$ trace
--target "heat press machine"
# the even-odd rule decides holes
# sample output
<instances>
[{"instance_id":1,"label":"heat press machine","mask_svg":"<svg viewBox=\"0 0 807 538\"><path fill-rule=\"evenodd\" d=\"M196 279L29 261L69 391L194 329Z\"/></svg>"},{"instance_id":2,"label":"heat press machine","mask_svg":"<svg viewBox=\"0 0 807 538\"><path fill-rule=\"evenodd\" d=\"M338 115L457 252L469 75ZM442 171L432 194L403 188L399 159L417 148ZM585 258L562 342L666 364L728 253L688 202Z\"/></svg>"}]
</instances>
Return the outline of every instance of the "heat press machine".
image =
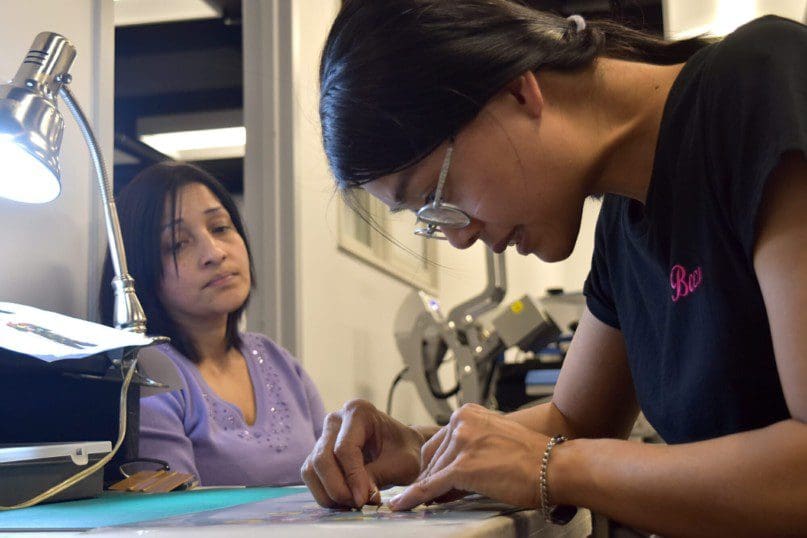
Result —
<instances>
[{"instance_id":1,"label":"heat press machine","mask_svg":"<svg viewBox=\"0 0 807 538\"><path fill-rule=\"evenodd\" d=\"M474 403L507 411L514 409L516 404L501 405L513 387L497 396L497 389L505 377L516 377L516 392L524 392L524 380L528 371L548 367L536 358L512 366L504 364L504 352L511 347L534 355L545 350L555 352L557 359L549 367L558 369L564 354L563 344L571 339L570 334L564 334L545 308L544 303L565 304L572 307L578 318L582 308L582 294L567 296L556 290L538 304L526 295L510 304L493 316L491 323L483 322L482 316L500 307L507 291L505 255L486 252L487 285L481 293L458 305L445 316L438 300L421 290L409 295L399 309L395 324L395 340L405 366L398 378L414 384L425 407L438 424L447 424L453 409L449 399L456 396L456 404ZM456 384L448 389L443 388L438 373L440 366L454 359ZM573 332L577 323L571 322L568 329ZM520 405L525 399L516 399Z\"/></svg>"}]
</instances>

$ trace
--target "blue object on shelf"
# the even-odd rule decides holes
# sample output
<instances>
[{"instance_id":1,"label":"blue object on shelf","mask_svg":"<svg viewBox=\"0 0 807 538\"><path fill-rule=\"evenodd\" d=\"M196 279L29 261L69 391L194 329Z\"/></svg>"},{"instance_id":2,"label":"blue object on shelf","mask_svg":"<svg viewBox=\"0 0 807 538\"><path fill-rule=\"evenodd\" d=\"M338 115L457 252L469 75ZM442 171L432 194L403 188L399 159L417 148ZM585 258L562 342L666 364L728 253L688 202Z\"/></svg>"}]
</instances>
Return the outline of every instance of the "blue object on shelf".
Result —
<instances>
[{"instance_id":1,"label":"blue object on shelf","mask_svg":"<svg viewBox=\"0 0 807 538\"><path fill-rule=\"evenodd\" d=\"M561 369L536 369L528 372L525 377L525 383L527 386L534 385L552 385L556 384Z\"/></svg>"}]
</instances>

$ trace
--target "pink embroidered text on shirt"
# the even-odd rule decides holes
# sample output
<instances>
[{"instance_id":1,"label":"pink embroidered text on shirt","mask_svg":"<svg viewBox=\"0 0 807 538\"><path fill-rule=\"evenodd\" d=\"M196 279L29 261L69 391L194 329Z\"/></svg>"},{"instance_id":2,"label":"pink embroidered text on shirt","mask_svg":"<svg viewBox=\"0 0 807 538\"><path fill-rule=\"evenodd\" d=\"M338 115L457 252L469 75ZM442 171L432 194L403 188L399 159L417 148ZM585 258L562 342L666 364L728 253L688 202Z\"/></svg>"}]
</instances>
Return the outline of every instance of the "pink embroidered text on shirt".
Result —
<instances>
[{"instance_id":1,"label":"pink embroidered text on shirt","mask_svg":"<svg viewBox=\"0 0 807 538\"><path fill-rule=\"evenodd\" d=\"M686 269L681 265L677 264L672 267L670 275L670 285L674 292L672 296L673 303L694 292L699 287L702 282L702 271L701 267L695 268L691 273L687 274Z\"/></svg>"}]
</instances>

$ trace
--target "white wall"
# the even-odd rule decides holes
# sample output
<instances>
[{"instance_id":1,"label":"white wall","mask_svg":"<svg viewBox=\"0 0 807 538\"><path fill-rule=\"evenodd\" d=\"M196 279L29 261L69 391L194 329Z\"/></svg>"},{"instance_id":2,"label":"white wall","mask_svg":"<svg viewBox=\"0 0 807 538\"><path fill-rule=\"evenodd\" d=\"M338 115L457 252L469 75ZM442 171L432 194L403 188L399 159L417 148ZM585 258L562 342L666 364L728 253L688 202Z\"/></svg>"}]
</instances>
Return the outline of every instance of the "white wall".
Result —
<instances>
[{"instance_id":1,"label":"white wall","mask_svg":"<svg viewBox=\"0 0 807 538\"><path fill-rule=\"evenodd\" d=\"M60 101L60 109L65 117L65 130L61 156L62 174L62 194L53 202L43 205L23 205L0 199L0 300L17 302L80 317L93 317L101 248L99 230L103 224L90 160L80 132L64 104ZM67 37L77 49L78 55L71 71L73 77L72 90L94 127L107 159L112 157L114 29L112 17L112 0L72 0L68 2L55 2L51 0L0 0L0 9L4 22L0 38L0 80L6 81L13 77L35 36L42 31L54 31Z\"/></svg>"},{"instance_id":2,"label":"white wall","mask_svg":"<svg viewBox=\"0 0 807 538\"><path fill-rule=\"evenodd\" d=\"M298 211L295 192L293 143L295 131L292 66L292 3L288 0L243 0L244 120L247 138L244 165L244 213L255 261L257 290L253 294L247 313L247 323L250 330L266 334L293 353L299 352L297 223L296 216Z\"/></svg>"},{"instance_id":3,"label":"white wall","mask_svg":"<svg viewBox=\"0 0 807 538\"><path fill-rule=\"evenodd\" d=\"M807 23L807 0L663 0L662 4L666 37L678 39L708 33L723 35L732 31L737 27L757 17L767 14L775 14Z\"/></svg>"},{"instance_id":4,"label":"white wall","mask_svg":"<svg viewBox=\"0 0 807 538\"><path fill-rule=\"evenodd\" d=\"M403 365L393 338L393 324L398 307L412 288L337 250L337 200L333 195L333 185L322 150L317 109L319 54L339 4L338 0L294 0L293 14L294 164L297 218L299 323L300 329L299 356L317 384L329 409L334 409L352 397L367 398L383 409L390 383ZM548 286L579 290L587 273L593 242L593 227L597 205L587 209L578 249L570 260L561 264L546 265L533 257L525 258L508 252L509 301L526 292L540 296ZM481 244L467 251L456 251L444 244L440 253L440 263L447 267L442 270L440 297L446 310L482 290L485 283L484 253ZM393 407L395 416L406 422L419 423L430 420L411 386L404 384L397 389Z\"/></svg>"}]
</instances>

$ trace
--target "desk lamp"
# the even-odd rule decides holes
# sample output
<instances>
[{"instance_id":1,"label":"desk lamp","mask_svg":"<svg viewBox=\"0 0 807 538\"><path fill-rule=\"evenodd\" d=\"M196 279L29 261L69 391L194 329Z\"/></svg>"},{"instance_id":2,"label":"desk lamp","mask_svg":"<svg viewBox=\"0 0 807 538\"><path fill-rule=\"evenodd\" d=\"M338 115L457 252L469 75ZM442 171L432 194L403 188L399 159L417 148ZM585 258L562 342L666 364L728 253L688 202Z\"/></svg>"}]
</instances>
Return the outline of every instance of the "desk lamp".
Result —
<instances>
[{"instance_id":1,"label":"desk lamp","mask_svg":"<svg viewBox=\"0 0 807 538\"><path fill-rule=\"evenodd\" d=\"M26 203L45 203L57 198L61 189L59 155L64 125L63 119L57 107L57 95L61 96L75 119L89 148L102 197L110 252L115 274L112 283L115 295L113 324L119 329L146 334L146 317L134 289L134 281L128 272L117 212L100 149L88 122L68 86L71 81L69 70L76 56L76 49L67 39L56 33L44 32L37 35L13 80L0 87L0 197ZM136 368L137 358L136 352L130 360L119 360L123 377L119 407L118 440L109 454L88 468L79 472L32 499L14 506L0 506L0 511L30 506L53 496L89 476L111 460L123 442L126 426L126 394ZM151 338L153 344L163 339Z\"/></svg>"},{"instance_id":2,"label":"desk lamp","mask_svg":"<svg viewBox=\"0 0 807 538\"><path fill-rule=\"evenodd\" d=\"M45 203L57 198L61 189L59 155L64 125L63 119L57 107L57 95L61 96L76 121L89 148L102 197L110 253L115 275L112 284L115 293L113 323L116 328L141 333L146 332L146 317L134 289L134 281L128 271L116 208L100 148L85 116L68 86L71 80L69 70L76 56L76 49L67 39L57 33L43 32L36 37L12 82L0 86L0 197L27 203Z\"/></svg>"}]
</instances>

